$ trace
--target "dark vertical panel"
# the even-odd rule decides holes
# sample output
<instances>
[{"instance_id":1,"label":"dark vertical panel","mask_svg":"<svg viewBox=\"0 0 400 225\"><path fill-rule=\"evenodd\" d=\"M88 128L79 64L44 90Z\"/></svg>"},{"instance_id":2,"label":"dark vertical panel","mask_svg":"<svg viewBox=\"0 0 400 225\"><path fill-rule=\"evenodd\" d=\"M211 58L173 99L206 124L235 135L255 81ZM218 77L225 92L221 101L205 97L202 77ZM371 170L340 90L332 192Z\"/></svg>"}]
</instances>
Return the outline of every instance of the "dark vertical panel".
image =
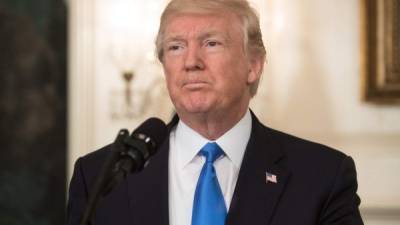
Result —
<instances>
[{"instance_id":1,"label":"dark vertical panel","mask_svg":"<svg viewBox=\"0 0 400 225\"><path fill-rule=\"evenodd\" d=\"M400 85L400 30L400 1L396 0L392 0L392 8L387 10L391 10L390 17L392 28L391 27L392 31L391 30L392 36L389 38L391 38L392 48L390 52L390 64L392 65L389 65L390 69L388 75L386 79L388 83L392 83L395 84Z\"/></svg>"},{"instance_id":2,"label":"dark vertical panel","mask_svg":"<svg viewBox=\"0 0 400 225\"><path fill-rule=\"evenodd\" d=\"M63 0L1 0L0 5L0 224L15 225L25 224L46 225L64 224L66 156L66 29L66 7Z\"/></svg>"}]
</instances>

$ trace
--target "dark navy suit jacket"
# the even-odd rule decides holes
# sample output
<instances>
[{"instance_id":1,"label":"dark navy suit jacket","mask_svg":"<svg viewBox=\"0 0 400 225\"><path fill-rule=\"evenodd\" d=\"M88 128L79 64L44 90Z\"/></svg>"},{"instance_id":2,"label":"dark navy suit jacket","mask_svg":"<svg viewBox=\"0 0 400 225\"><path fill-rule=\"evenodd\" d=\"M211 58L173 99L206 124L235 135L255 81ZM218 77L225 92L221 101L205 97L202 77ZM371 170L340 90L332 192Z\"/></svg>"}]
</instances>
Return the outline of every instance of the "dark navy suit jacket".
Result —
<instances>
[{"instance_id":1,"label":"dark navy suit jacket","mask_svg":"<svg viewBox=\"0 0 400 225\"><path fill-rule=\"evenodd\" d=\"M247 146L226 222L227 225L353 225L363 224L359 211L360 200L356 193L357 183L355 165L351 158L340 152L325 146L307 141L266 127L260 123L256 117L252 114L252 127L251 136ZM127 179L118 185L98 206L92 225L169 225L168 186L168 164L169 138L167 138L149 164L141 173L129 175ZM77 160L70 186L67 213L67 225L78 225L92 186L104 160L109 156L111 147L107 146ZM277 182L266 182L266 172L276 175ZM171 128L176 125L178 119L176 116L168 126Z\"/></svg>"}]
</instances>

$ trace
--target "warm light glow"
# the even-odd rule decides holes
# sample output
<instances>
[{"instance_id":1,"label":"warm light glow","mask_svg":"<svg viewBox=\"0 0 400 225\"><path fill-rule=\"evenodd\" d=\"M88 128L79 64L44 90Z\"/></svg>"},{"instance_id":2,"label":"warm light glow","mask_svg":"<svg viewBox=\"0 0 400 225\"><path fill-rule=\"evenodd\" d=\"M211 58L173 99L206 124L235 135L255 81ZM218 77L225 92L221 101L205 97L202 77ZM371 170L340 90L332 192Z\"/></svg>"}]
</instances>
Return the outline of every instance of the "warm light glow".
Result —
<instances>
[{"instance_id":1,"label":"warm light glow","mask_svg":"<svg viewBox=\"0 0 400 225\"><path fill-rule=\"evenodd\" d=\"M286 21L285 19L285 15L283 11L280 7L277 7L273 14L273 20L272 18L273 28L275 33L281 33L285 28Z\"/></svg>"},{"instance_id":2,"label":"warm light glow","mask_svg":"<svg viewBox=\"0 0 400 225\"><path fill-rule=\"evenodd\" d=\"M165 4L163 0L148 0L144 1L134 0L114 0L112 1L104 1L100 6L98 18L100 30L104 34L102 37L106 53L114 65L119 70L129 70L142 64L143 59L151 61L154 59L147 54L154 51L154 41L158 27L160 14Z\"/></svg>"}]
</instances>

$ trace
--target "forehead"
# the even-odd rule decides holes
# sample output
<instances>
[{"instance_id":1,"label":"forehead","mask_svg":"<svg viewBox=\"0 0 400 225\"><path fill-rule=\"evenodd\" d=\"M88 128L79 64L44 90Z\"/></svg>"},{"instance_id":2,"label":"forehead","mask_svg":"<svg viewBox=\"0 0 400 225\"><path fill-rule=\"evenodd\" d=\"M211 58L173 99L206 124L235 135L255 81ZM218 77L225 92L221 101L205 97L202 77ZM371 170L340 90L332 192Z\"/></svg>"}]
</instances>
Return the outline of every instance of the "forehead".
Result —
<instances>
[{"instance_id":1,"label":"forehead","mask_svg":"<svg viewBox=\"0 0 400 225\"><path fill-rule=\"evenodd\" d=\"M173 37L177 36L200 35L222 35L230 37L241 37L241 26L240 21L238 17L230 13L211 14L185 13L181 13L170 16L167 21L164 32L164 40Z\"/></svg>"}]
</instances>

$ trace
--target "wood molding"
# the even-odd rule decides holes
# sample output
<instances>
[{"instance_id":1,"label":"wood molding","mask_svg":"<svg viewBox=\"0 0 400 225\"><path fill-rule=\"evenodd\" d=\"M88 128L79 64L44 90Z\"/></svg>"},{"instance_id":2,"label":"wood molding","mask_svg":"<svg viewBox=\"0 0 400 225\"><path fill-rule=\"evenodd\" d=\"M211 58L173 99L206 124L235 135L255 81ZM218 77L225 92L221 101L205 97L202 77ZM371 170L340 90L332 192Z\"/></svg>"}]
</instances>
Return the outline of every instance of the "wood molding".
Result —
<instances>
[{"instance_id":1,"label":"wood molding","mask_svg":"<svg viewBox=\"0 0 400 225\"><path fill-rule=\"evenodd\" d=\"M93 82L95 75L95 34L95 0L87 0L83 1L77 0L69 0L68 4L69 6L69 28L69 36L68 77L68 161L67 178L71 177L75 160L85 152L93 148L93 136L94 121L93 117L94 111L94 92L95 86Z\"/></svg>"}]
</instances>

